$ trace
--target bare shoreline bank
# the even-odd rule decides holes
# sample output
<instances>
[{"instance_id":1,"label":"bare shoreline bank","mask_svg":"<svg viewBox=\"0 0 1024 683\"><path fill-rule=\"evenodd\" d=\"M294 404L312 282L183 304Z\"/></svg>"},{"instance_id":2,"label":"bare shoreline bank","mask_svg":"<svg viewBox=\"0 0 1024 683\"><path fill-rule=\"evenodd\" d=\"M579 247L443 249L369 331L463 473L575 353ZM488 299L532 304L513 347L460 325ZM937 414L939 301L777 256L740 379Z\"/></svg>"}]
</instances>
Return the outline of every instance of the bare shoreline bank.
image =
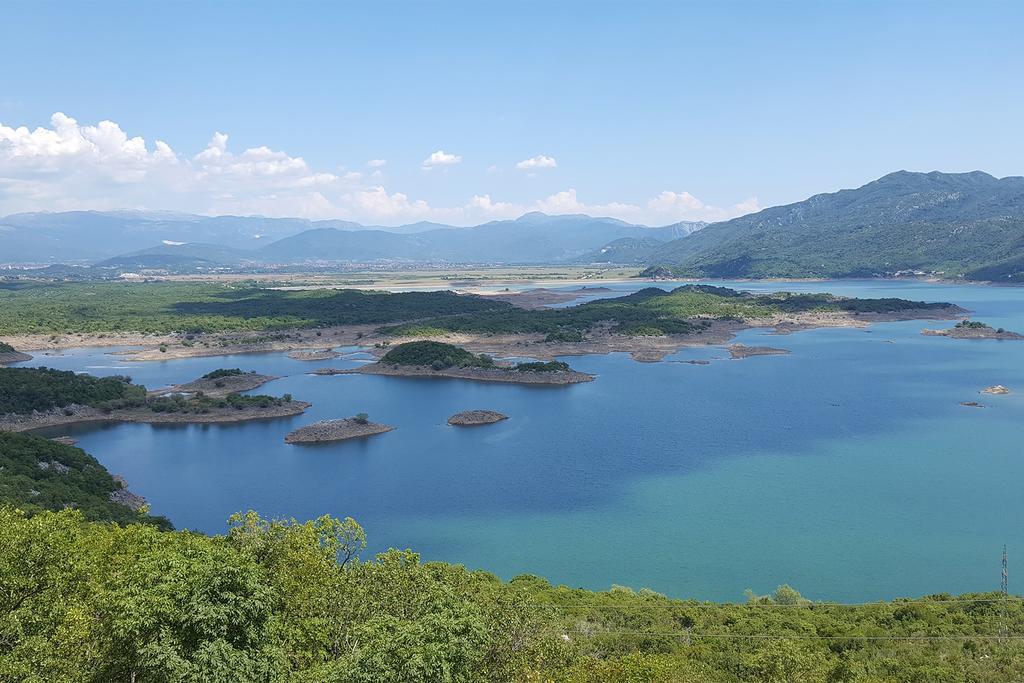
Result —
<instances>
[{"instance_id":1,"label":"bare shoreline bank","mask_svg":"<svg viewBox=\"0 0 1024 683\"><path fill-rule=\"evenodd\" d=\"M27 432L55 427L62 427L94 423L199 424L232 423L289 417L305 412L312 404L301 401L292 401L283 405L237 409L233 408L213 409L206 413L164 412L160 413L144 408L112 411L108 414L94 407L74 405L46 412L23 415L0 415L0 431Z\"/></svg>"},{"instance_id":2,"label":"bare shoreline bank","mask_svg":"<svg viewBox=\"0 0 1024 683\"><path fill-rule=\"evenodd\" d=\"M511 368L496 367L492 368L467 367L463 368L455 367L436 370L428 366L412 366L384 364L380 362L361 366L356 368L340 369L323 368L312 373L322 375L336 375L359 374L401 377L464 379L474 381L557 386L593 381L596 376L576 371L518 371Z\"/></svg>"}]
</instances>

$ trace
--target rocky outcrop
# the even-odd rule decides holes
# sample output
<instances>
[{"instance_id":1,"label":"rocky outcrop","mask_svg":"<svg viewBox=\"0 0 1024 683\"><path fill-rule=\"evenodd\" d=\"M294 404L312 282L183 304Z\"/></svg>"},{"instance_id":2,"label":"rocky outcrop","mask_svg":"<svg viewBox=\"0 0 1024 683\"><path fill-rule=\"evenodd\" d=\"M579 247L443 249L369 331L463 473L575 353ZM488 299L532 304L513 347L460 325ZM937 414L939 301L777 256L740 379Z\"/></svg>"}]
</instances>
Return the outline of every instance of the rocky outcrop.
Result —
<instances>
[{"instance_id":1,"label":"rocky outcrop","mask_svg":"<svg viewBox=\"0 0 1024 683\"><path fill-rule=\"evenodd\" d=\"M327 360L336 358L343 355L331 349L318 349L316 350L298 350L292 351L287 354L288 357L295 360L308 361Z\"/></svg>"},{"instance_id":2,"label":"rocky outcrop","mask_svg":"<svg viewBox=\"0 0 1024 683\"><path fill-rule=\"evenodd\" d=\"M202 393L211 397L223 397L233 393L238 393L255 389L270 381L278 378L274 376L258 374L253 372L249 372L241 374L224 376L217 378L201 378L185 384L177 385L164 389L151 392L150 395L161 395L171 393Z\"/></svg>"},{"instance_id":3,"label":"rocky outcrop","mask_svg":"<svg viewBox=\"0 0 1024 683\"><path fill-rule=\"evenodd\" d=\"M764 346L748 346L740 344L734 344L727 347L732 359L740 359L753 356L774 355L783 355L791 353L788 350Z\"/></svg>"},{"instance_id":4,"label":"rocky outcrop","mask_svg":"<svg viewBox=\"0 0 1024 683\"><path fill-rule=\"evenodd\" d=\"M148 503L145 498L128 490L128 485L125 479L120 475L112 475L115 482L119 484L120 488L110 493L109 497L111 501L125 506L137 512Z\"/></svg>"},{"instance_id":5,"label":"rocky outcrop","mask_svg":"<svg viewBox=\"0 0 1024 683\"><path fill-rule=\"evenodd\" d=\"M969 321L962 321L950 329L924 329L921 333L926 336L939 336L957 339L988 339L1011 340L1024 340L1024 335L1001 328L994 328L984 323Z\"/></svg>"},{"instance_id":6,"label":"rocky outcrop","mask_svg":"<svg viewBox=\"0 0 1024 683\"><path fill-rule=\"evenodd\" d=\"M366 437L391 431L396 427L352 418L343 419L323 421L302 427L291 432L284 439L286 443L296 444L332 442Z\"/></svg>"},{"instance_id":7,"label":"rocky outcrop","mask_svg":"<svg viewBox=\"0 0 1024 683\"><path fill-rule=\"evenodd\" d=\"M30 355L13 350L5 351L0 350L0 366L4 366L12 363L21 362L32 360L32 356Z\"/></svg>"},{"instance_id":8,"label":"rocky outcrop","mask_svg":"<svg viewBox=\"0 0 1024 683\"><path fill-rule=\"evenodd\" d=\"M458 413L449 417L447 421L448 425L461 426L469 426L489 424L508 419L508 416L496 411L484 410L470 410Z\"/></svg>"},{"instance_id":9,"label":"rocky outcrop","mask_svg":"<svg viewBox=\"0 0 1024 683\"><path fill-rule=\"evenodd\" d=\"M1011 393L1009 389L1002 385L993 385L982 390L981 394L982 393L996 395L1003 395Z\"/></svg>"},{"instance_id":10,"label":"rocky outcrop","mask_svg":"<svg viewBox=\"0 0 1024 683\"><path fill-rule=\"evenodd\" d=\"M454 367L435 370L429 366L398 365L383 363L373 363L350 369L333 369L329 372L319 371L315 374L366 374L408 377L452 378L478 381L541 385L567 385L593 381L594 375L570 370L566 371L523 371L502 367L483 368L479 367Z\"/></svg>"}]
</instances>

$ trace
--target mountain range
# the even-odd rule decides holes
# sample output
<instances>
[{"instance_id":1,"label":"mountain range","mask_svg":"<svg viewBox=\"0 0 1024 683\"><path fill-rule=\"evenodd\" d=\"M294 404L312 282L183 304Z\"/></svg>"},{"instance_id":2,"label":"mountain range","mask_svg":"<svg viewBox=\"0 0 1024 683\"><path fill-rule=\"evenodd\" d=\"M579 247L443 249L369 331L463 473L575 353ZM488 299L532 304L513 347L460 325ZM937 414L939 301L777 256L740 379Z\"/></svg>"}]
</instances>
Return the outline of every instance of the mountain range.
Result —
<instances>
[{"instance_id":1,"label":"mountain range","mask_svg":"<svg viewBox=\"0 0 1024 683\"><path fill-rule=\"evenodd\" d=\"M467 228L424 222L388 228L337 220L311 221L301 219L228 216L210 217L176 213L120 211L17 214L0 219L0 263L32 263L49 266L47 272L78 277L91 266L112 273L131 271L207 272L217 270L381 265L552 264L630 264L652 266L650 273L709 278L762 277L867 277L912 274L1011 282L1024 281L1024 177L996 178L983 172L955 173L897 171L855 189L846 189L714 224L686 222L650 228L612 218L528 213L514 220L494 221Z\"/></svg>"},{"instance_id":2,"label":"mountain range","mask_svg":"<svg viewBox=\"0 0 1024 683\"><path fill-rule=\"evenodd\" d=\"M697 233L661 246L649 259L649 263L668 267L675 275L718 278L749 277L857 277L916 273L967 279L1016 281L1024 279L1024 177L997 178L979 171L953 174L897 171L858 188L816 195L797 203L776 207L711 225Z\"/></svg>"},{"instance_id":3,"label":"mountain range","mask_svg":"<svg viewBox=\"0 0 1024 683\"><path fill-rule=\"evenodd\" d=\"M163 268L175 270L270 265L388 262L477 264L486 263L528 264L569 262L600 249L611 241L627 238L665 243L700 229L705 223L687 222L653 228L609 218L528 213L515 220L496 221L464 228L425 222L391 228L367 226L344 221L309 221L301 219L227 216L213 217L177 214L117 211L18 214L0 219L0 261L7 263L88 263L107 268Z\"/></svg>"}]
</instances>

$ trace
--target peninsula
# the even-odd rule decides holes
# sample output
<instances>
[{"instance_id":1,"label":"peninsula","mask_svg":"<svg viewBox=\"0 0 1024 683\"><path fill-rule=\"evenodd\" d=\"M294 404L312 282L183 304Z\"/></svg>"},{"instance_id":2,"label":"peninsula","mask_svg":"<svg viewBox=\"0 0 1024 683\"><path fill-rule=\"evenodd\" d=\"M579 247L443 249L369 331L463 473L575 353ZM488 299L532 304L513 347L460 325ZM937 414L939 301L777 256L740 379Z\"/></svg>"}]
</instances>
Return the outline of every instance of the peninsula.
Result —
<instances>
[{"instance_id":1,"label":"peninsula","mask_svg":"<svg viewBox=\"0 0 1024 683\"><path fill-rule=\"evenodd\" d=\"M117 376L101 378L45 368L0 368L0 430L19 432L51 427L101 421L151 423L211 423L236 422L292 416L303 412L312 404L292 399L290 394L278 397L232 393L218 395L148 392L144 386L133 384L128 377ZM202 379L196 382L218 381Z\"/></svg>"}]
</instances>

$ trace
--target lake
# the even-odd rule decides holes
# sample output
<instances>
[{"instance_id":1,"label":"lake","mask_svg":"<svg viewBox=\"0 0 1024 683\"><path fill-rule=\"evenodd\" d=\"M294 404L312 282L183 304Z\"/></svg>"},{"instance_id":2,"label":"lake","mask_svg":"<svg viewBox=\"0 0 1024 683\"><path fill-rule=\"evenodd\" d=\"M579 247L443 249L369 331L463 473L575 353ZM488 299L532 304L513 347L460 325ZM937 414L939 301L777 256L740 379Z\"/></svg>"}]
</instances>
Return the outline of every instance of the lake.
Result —
<instances>
[{"instance_id":1,"label":"lake","mask_svg":"<svg viewBox=\"0 0 1024 683\"><path fill-rule=\"evenodd\" d=\"M565 387L537 387L360 375L312 376L305 373L322 366L345 367L366 361L365 353L319 362L294 361L279 353L128 363L102 349L79 350L27 363L98 374L127 374L151 388L190 380L218 367L234 367L282 376L254 393L291 394L314 405L305 415L238 425L160 426L128 424L55 430L68 434L179 527L220 534L230 513L252 508L269 517L353 516L366 528L372 550L413 547L427 559L463 563L507 578L522 573L540 574L553 582L601 590L617 584L699 599L742 600L746 587L762 593L788 582L810 598L849 601L998 589L1002 545L1008 544L1011 562L1024 551L1024 341L958 340L920 335L922 327L950 327L952 322L881 323L866 329L823 329L782 336L749 330L738 342L787 348L791 355L730 360L722 347L684 349L663 362L643 364L621 354L564 358L577 369L599 375L595 382ZM825 291L860 297L892 296L960 304L991 325L1024 332L1024 288L874 281L713 283L751 290ZM361 412L398 429L367 440L309 447L284 444L283 436L300 425ZM476 408L498 410L511 416L505 422L477 428L450 428L445 419L457 411ZM592 297L626 294L650 283L618 283ZM999 383L1015 391L1007 396L979 396L979 389ZM716 359L706 366L677 362L691 359ZM988 406L982 410L959 405L973 399Z\"/></svg>"}]
</instances>

